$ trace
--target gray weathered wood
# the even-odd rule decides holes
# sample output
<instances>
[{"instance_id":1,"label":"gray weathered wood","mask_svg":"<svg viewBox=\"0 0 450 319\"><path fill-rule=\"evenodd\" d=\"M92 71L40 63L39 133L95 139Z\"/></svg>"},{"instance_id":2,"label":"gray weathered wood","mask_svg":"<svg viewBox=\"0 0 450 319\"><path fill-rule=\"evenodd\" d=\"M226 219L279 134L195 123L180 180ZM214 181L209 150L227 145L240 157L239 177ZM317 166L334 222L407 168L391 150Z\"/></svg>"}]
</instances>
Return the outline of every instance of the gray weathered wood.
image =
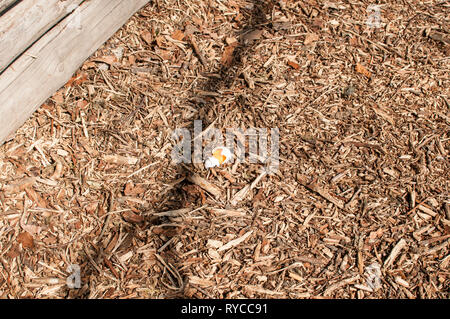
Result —
<instances>
[{"instance_id":1,"label":"gray weathered wood","mask_svg":"<svg viewBox=\"0 0 450 319\"><path fill-rule=\"evenodd\" d=\"M0 0L0 16L3 12L3 11L15 3L21 1L19 0Z\"/></svg>"},{"instance_id":2,"label":"gray weathered wood","mask_svg":"<svg viewBox=\"0 0 450 319\"><path fill-rule=\"evenodd\" d=\"M58 24L41 38L0 75L0 146L7 137L21 126L41 104L69 80L73 74L91 54L92 54L128 20L134 13L146 4L150 0L91 0L82 3L72 14ZM74 26L74 21L80 21L80 28Z\"/></svg>"},{"instance_id":3,"label":"gray weathered wood","mask_svg":"<svg viewBox=\"0 0 450 319\"><path fill-rule=\"evenodd\" d=\"M22 54L32 43L38 39L50 29L64 17L75 10L83 0L68 0L64 1L56 0L26 0L19 3L0 18L0 73L16 58Z\"/></svg>"}]
</instances>

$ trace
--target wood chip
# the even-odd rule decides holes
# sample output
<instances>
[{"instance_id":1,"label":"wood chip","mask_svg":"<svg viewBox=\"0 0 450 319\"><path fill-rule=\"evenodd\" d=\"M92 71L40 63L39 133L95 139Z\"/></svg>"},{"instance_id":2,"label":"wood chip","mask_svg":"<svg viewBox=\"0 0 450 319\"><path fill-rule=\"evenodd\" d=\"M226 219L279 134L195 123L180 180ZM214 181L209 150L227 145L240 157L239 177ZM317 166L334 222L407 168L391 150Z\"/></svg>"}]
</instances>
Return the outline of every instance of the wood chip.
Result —
<instances>
[{"instance_id":1,"label":"wood chip","mask_svg":"<svg viewBox=\"0 0 450 319\"><path fill-rule=\"evenodd\" d=\"M222 56L220 63L226 67L232 66L231 65L233 61L233 54L236 47L236 45L232 44L234 45L228 45L225 49Z\"/></svg>"},{"instance_id":2,"label":"wood chip","mask_svg":"<svg viewBox=\"0 0 450 319\"><path fill-rule=\"evenodd\" d=\"M268 295L282 296L285 295L283 292L279 292L262 288L262 287L251 285L247 285L243 288L248 292L253 293L258 293Z\"/></svg>"},{"instance_id":3,"label":"wood chip","mask_svg":"<svg viewBox=\"0 0 450 319\"><path fill-rule=\"evenodd\" d=\"M211 194L216 198L219 198L223 196L222 193L222 189L196 174L195 174L188 176L187 180L197 185Z\"/></svg>"},{"instance_id":4,"label":"wood chip","mask_svg":"<svg viewBox=\"0 0 450 319\"><path fill-rule=\"evenodd\" d=\"M318 194L341 209L345 209L345 202L332 195L329 191L329 190L322 186L321 186L314 182L310 183L307 182L307 177L299 175L298 174L297 178L299 182L309 190Z\"/></svg>"},{"instance_id":5,"label":"wood chip","mask_svg":"<svg viewBox=\"0 0 450 319\"><path fill-rule=\"evenodd\" d=\"M289 62L287 62L289 66L290 66L296 70L300 69L300 65L297 63L293 61L289 60L287 61Z\"/></svg>"},{"instance_id":6,"label":"wood chip","mask_svg":"<svg viewBox=\"0 0 450 319\"><path fill-rule=\"evenodd\" d=\"M242 188L239 192L236 193L230 202L232 206L235 206L239 202L246 198L249 191L255 187L263 177L267 175L267 173L265 170L259 174L257 178L250 184L248 184Z\"/></svg>"},{"instance_id":7,"label":"wood chip","mask_svg":"<svg viewBox=\"0 0 450 319\"><path fill-rule=\"evenodd\" d=\"M356 275L356 276L342 280L330 286L325 290L324 295L325 296L329 296L336 290L340 288L348 285L353 283L359 279L360 277L360 275Z\"/></svg>"},{"instance_id":8,"label":"wood chip","mask_svg":"<svg viewBox=\"0 0 450 319\"><path fill-rule=\"evenodd\" d=\"M111 155L105 155L103 156L103 160L108 163L114 164L125 165L135 165L138 161L138 159L134 157L124 156L123 156L115 154Z\"/></svg>"},{"instance_id":9,"label":"wood chip","mask_svg":"<svg viewBox=\"0 0 450 319\"><path fill-rule=\"evenodd\" d=\"M315 33L310 33L308 34L307 34L304 41L304 45L308 45L318 40L319 38L319 36Z\"/></svg>"},{"instance_id":10,"label":"wood chip","mask_svg":"<svg viewBox=\"0 0 450 319\"><path fill-rule=\"evenodd\" d=\"M259 40L261 38L263 31L262 29L258 29L247 33L243 36L243 40L246 41L252 41Z\"/></svg>"},{"instance_id":11,"label":"wood chip","mask_svg":"<svg viewBox=\"0 0 450 319\"><path fill-rule=\"evenodd\" d=\"M402 238L395 246L388 257L385 261L383 267L384 268L386 269L393 265L393 264L395 260L403 249L407 247L407 243L405 239Z\"/></svg>"},{"instance_id":12,"label":"wood chip","mask_svg":"<svg viewBox=\"0 0 450 319\"><path fill-rule=\"evenodd\" d=\"M249 231L242 236L236 239L232 240L226 244L220 247L217 251L219 252L224 251L239 245L240 244L246 240L253 232L252 230L250 231Z\"/></svg>"},{"instance_id":13,"label":"wood chip","mask_svg":"<svg viewBox=\"0 0 450 319\"><path fill-rule=\"evenodd\" d=\"M37 178L31 177L27 178L25 178L11 183L3 186L3 191L6 193L17 193L23 191L28 188L30 189L35 183Z\"/></svg>"},{"instance_id":14,"label":"wood chip","mask_svg":"<svg viewBox=\"0 0 450 319\"><path fill-rule=\"evenodd\" d=\"M195 285L197 285L205 287L209 287L214 285L214 282L210 280L205 279L195 276L190 276L189 279L189 283Z\"/></svg>"},{"instance_id":15,"label":"wood chip","mask_svg":"<svg viewBox=\"0 0 450 319\"><path fill-rule=\"evenodd\" d=\"M22 247L28 249L33 247L34 245L34 243L33 236L29 233L25 231L25 232L20 233L17 238L17 240L21 245L22 243Z\"/></svg>"},{"instance_id":16,"label":"wood chip","mask_svg":"<svg viewBox=\"0 0 450 319\"><path fill-rule=\"evenodd\" d=\"M357 63L355 68L356 72L357 72L367 77L367 78L371 78L372 74L362 65L358 63Z\"/></svg>"},{"instance_id":17,"label":"wood chip","mask_svg":"<svg viewBox=\"0 0 450 319\"><path fill-rule=\"evenodd\" d=\"M140 223L144 221L144 218L141 216L137 214L130 211L127 211L122 213L122 217L128 222L133 223Z\"/></svg>"}]
</instances>

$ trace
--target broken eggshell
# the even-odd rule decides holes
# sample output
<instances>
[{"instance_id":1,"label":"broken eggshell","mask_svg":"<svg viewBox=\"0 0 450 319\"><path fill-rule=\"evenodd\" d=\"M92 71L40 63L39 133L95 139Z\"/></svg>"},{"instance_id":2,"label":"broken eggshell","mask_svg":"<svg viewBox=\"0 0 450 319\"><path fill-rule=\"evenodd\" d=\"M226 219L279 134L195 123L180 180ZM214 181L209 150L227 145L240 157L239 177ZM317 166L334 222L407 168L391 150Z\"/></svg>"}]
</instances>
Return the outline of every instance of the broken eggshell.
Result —
<instances>
[{"instance_id":1,"label":"broken eggshell","mask_svg":"<svg viewBox=\"0 0 450 319\"><path fill-rule=\"evenodd\" d=\"M224 147L215 147L212 152L212 156L205 160L205 168L208 168L217 167L227 162L231 159L232 155L231 152L228 148Z\"/></svg>"}]
</instances>

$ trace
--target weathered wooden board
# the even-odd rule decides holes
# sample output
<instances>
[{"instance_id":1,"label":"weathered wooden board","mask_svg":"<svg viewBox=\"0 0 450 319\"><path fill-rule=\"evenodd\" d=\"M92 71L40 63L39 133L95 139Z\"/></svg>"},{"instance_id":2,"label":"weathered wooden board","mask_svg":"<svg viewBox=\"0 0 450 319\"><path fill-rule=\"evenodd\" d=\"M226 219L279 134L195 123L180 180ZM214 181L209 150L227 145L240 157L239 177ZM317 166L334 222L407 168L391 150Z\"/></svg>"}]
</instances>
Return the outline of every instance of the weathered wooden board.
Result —
<instances>
[{"instance_id":1,"label":"weathered wooden board","mask_svg":"<svg viewBox=\"0 0 450 319\"><path fill-rule=\"evenodd\" d=\"M146 4L150 0L92 0L84 2L72 13L43 36L0 75L0 146L7 137L21 126L41 104L69 80L73 74L91 54L92 54L128 20L134 13Z\"/></svg>"},{"instance_id":2,"label":"weathered wooden board","mask_svg":"<svg viewBox=\"0 0 450 319\"><path fill-rule=\"evenodd\" d=\"M20 1L22 0L0 0L0 16L3 12L4 11L15 3Z\"/></svg>"},{"instance_id":3,"label":"weathered wooden board","mask_svg":"<svg viewBox=\"0 0 450 319\"><path fill-rule=\"evenodd\" d=\"M0 19L0 73L16 58L22 54L32 43L38 39L61 20L63 18L73 12L83 0L68 0L64 1L56 0L24 0L3 15Z\"/></svg>"}]
</instances>

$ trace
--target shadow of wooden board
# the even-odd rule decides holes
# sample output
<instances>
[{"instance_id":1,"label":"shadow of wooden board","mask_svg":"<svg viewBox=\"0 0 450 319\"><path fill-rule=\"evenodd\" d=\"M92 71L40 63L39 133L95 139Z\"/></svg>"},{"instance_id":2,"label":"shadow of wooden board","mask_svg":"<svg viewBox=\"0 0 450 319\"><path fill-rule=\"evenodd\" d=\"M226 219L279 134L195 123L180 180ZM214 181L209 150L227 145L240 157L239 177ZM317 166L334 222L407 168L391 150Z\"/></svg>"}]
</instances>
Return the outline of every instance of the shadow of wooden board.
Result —
<instances>
[{"instance_id":1,"label":"shadow of wooden board","mask_svg":"<svg viewBox=\"0 0 450 319\"><path fill-rule=\"evenodd\" d=\"M38 107L42 104L70 79L74 72L135 13L150 1L148 0L23 0L0 17L0 39L11 37L6 43L12 42L10 51L4 51L0 57L0 71L2 64L5 68L0 74L0 145L26 121ZM25 21L32 18L36 23L31 24ZM8 20L8 28L2 22Z\"/></svg>"}]
</instances>

